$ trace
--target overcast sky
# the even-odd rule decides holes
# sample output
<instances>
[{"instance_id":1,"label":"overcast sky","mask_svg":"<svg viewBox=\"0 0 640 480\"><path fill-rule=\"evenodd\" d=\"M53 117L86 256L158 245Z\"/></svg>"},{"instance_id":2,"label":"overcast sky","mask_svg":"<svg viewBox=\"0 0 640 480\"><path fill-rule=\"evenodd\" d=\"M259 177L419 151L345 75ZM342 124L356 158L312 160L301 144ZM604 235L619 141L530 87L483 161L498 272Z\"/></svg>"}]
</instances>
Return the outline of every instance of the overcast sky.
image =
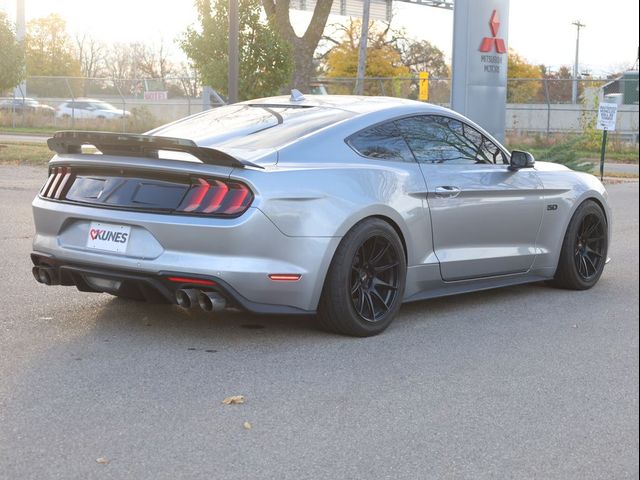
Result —
<instances>
[{"instance_id":1,"label":"overcast sky","mask_svg":"<svg viewBox=\"0 0 640 480\"><path fill-rule=\"evenodd\" d=\"M639 13L638 0L610 0L606 2L590 0L510 0L509 46L533 63L543 63L554 68L572 64L575 51L575 27L570 24L577 19L587 26L581 33L580 64L583 71L588 70L595 74L608 73L630 67L637 57L639 32ZM105 41L134 41L159 42L162 37L169 44L196 19L193 2L189 0L166 2L155 0L26 0L27 20L55 12L61 14L67 21L70 32L88 33ZM450 60L452 43L453 13L445 10L396 2L394 6L393 28L406 28L412 38L428 40L444 50ZM14 18L16 0L0 0L0 8ZM292 14L298 30L303 30L309 17L306 13ZM344 21L344 17L332 17L329 23ZM180 55L178 48L174 46L175 56Z\"/></svg>"}]
</instances>

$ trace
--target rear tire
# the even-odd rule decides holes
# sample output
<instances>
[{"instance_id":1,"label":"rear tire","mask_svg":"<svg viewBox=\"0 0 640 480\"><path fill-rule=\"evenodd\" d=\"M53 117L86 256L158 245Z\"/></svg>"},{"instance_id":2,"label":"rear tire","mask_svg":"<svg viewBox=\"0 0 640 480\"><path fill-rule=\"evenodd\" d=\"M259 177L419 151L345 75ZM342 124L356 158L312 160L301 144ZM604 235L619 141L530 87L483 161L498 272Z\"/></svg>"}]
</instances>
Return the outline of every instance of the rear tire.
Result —
<instances>
[{"instance_id":1,"label":"rear tire","mask_svg":"<svg viewBox=\"0 0 640 480\"><path fill-rule=\"evenodd\" d=\"M346 335L362 337L377 335L387 328L399 310L403 299L407 272L405 253L400 239L393 227L381 219L371 218L359 223L344 237L335 254L326 279L318 311L318 318L323 327L327 330Z\"/></svg>"},{"instance_id":2,"label":"rear tire","mask_svg":"<svg viewBox=\"0 0 640 480\"><path fill-rule=\"evenodd\" d=\"M555 287L576 290L585 290L594 286L602 274L606 260L608 248L608 227L605 215L600 206L593 201L587 200L578 207L570 222L565 235L558 265L554 279L549 283Z\"/></svg>"}]
</instances>

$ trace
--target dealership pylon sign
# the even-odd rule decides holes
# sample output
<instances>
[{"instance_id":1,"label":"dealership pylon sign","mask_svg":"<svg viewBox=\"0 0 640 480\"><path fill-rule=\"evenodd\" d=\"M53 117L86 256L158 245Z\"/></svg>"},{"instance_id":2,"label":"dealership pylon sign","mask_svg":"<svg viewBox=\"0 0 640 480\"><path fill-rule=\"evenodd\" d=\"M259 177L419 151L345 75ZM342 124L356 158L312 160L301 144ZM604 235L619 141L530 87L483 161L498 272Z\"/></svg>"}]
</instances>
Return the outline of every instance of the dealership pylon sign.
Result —
<instances>
[{"instance_id":1,"label":"dealership pylon sign","mask_svg":"<svg viewBox=\"0 0 640 480\"><path fill-rule=\"evenodd\" d=\"M452 89L451 104L453 109L468 117L485 128L500 141L504 141L508 53L508 32L509 0L456 0L454 4L454 32L452 74Z\"/></svg>"}]
</instances>

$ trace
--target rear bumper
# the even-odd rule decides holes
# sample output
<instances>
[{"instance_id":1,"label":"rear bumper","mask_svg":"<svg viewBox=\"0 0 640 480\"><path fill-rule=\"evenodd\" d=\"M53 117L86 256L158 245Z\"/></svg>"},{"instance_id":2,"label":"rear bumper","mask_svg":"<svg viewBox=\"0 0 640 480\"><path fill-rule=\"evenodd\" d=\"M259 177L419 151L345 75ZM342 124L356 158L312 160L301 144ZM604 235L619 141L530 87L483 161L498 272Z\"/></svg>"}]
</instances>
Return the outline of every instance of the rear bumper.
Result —
<instances>
[{"instance_id":1,"label":"rear bumper","mask_svg":"<svg viewBox=\"0 0 640 480\"><path fill-rule=\"evenodd\" d=\"M169 279L184 276L183 272L158 272L156 275L118 269L111 269L98 266L69 263L50 256L32 253L31 258L35 267L44 267L49 270L53 284L67 286L75 286L82 292L101 292L105 289L96 288L92 283L96 278L117 281L119 285L117 290L108 290L113 294L154 303L176 304L175 293L178 289L189 288L220 293L228 302L229 306L243 309L254 313L265 314L290 314L297 315L312 314L316 312L283 305L276 305L251 302L223 280L212 276L192 275L188 279L209 281L214 285L204 285L188 281L180 282L173 281Z\"/></svg>"},{"instance_id":2,"label":"rear bumper","mask_svg":"<svg viewBox=\"0 0 640 480\"><path fill-rule=\"evenodd\" d=\"M239 218L225 219L177 216L88 207L52 201L36 197L32 205L36 229L33 245L33 263L52 265L70 285L83 286L83 281L75 282L88 272L98 272L101 276L129 278L131 283L148 287L163 301L174 303L173 295L177 286L168 284L162 279L169 274L214 280L240 307L259 313L311 313L316 310L327 270L340 239L335 237L287 237L258 209L252 208ZM86 243L91 221L131 226L131 239L125 255L88 249ZM268 274L296 274L301 276L298 282L275 282L269 279Z\"/></svg>"}]
</instances>

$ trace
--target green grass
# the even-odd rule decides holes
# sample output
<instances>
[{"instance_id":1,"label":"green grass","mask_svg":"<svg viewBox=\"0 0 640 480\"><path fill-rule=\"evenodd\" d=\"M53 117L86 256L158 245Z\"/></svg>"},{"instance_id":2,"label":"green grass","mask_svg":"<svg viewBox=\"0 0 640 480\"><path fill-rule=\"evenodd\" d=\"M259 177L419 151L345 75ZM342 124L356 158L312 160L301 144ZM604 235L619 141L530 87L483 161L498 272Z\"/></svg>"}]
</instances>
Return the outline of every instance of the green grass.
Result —
<instances>
[{"instance_id":1,"label":"green grass","mask_svg":"<svg viewBox=\"0 0 640 480\"><path fill-rule=\"evenodd\" d=\"M19 134L39 135L37 134L48 135L52 135L57 131L62 130L65 128L43 127L19 127L13 128L0 126L0 134L21 135Z\"/></svg>"},{"instance_id":2,"label":"green grass","mask_svg":"<svg viewBox=\"0 0 640 480\"><path fill-rule=\"evenodd\" d=\"M45 143L12 142L6 142L0 141L0 165L13 165L22 164L38 166L42 166L46 165L53 155Z\"/></svg>"},{"instance_id":3,"label":"green grass","mask_svg":"<svg viewBox=\"0 0 640 480\"><path fill-rule=\"evenodd\" d=\"M621 163L627 163L634 164L639 162L639 156L638 152L631 151L627 152L611 152L607 151L605 156L606 160ZM578 150L576 153L578 159L586 161L600 161L600 152ZM523 150L528 151L533 154L535 158L542 157L550 148L539 148L523 146L516 146L518 145L512 147L512 149Z\"/></svg>"},{"instance_id":4,"label":"green grass","mask_svg":"<svg viewBox=\"0 0 640 480\"><path fill-rule=\"evenodd\" d=\"M600 145L594 146L585 146L584 136L557 136L549 139L538 136L511 135L507 137L506 145L509 150L523 150L532 153L536 158L541 160L545 157L552 151L557 154L562 153L565 148L571 156L581 161L599 162L601 154ZM621 163L626 163L637 164L639 161L639 152L637 144L619 142L614 139L608 142L606 153L606 160Z\"/></svg>"}]
</instances>

